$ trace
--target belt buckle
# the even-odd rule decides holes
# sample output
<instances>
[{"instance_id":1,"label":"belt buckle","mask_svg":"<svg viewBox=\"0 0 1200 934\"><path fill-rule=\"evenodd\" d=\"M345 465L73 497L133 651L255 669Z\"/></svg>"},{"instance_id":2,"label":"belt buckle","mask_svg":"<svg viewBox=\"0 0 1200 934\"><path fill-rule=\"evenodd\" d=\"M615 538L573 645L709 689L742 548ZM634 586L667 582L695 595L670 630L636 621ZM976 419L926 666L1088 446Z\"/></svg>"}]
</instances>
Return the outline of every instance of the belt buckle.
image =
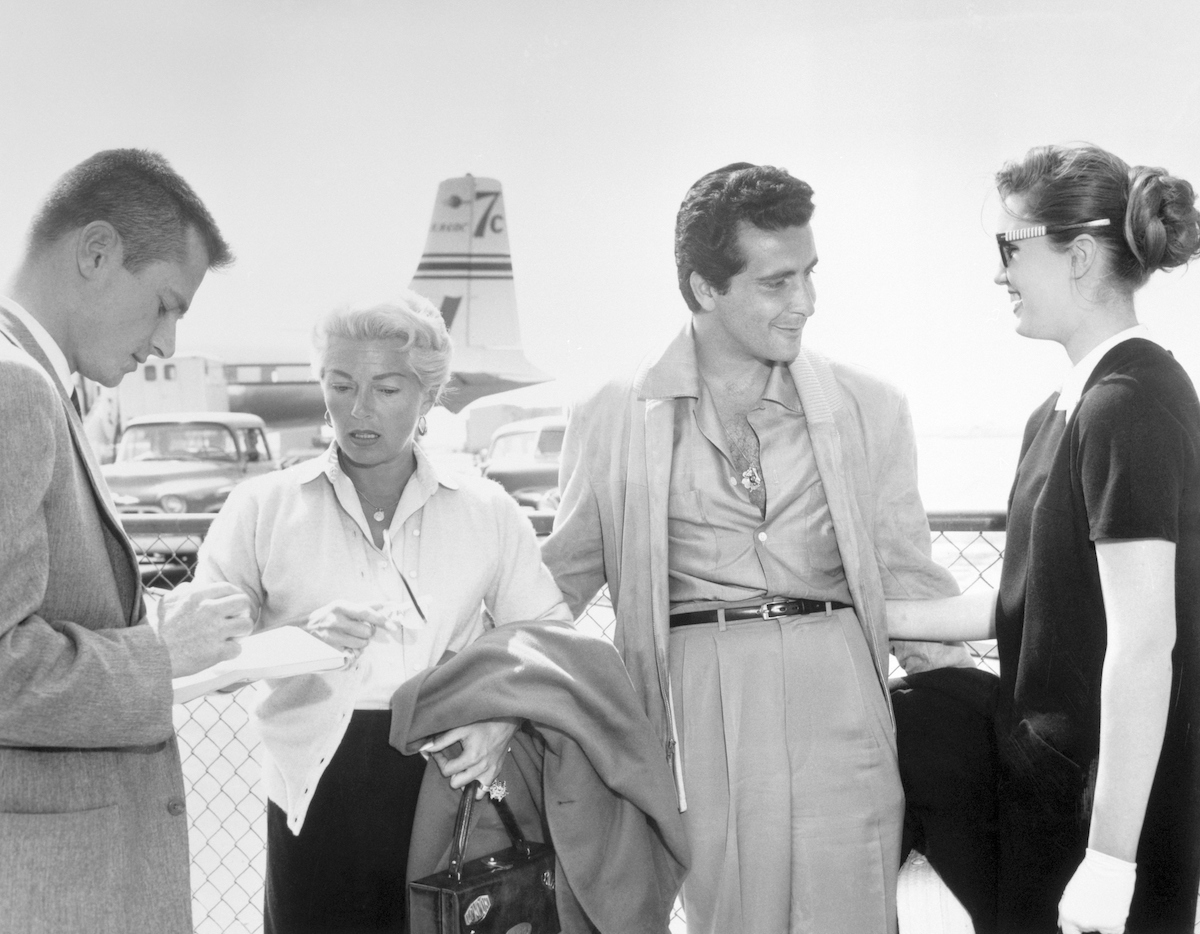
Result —
<instances>
[{"instance_id":1,"label":"belt buckle","mask_svg":"<svg viewBox=\"0 0 1200 934\"><path fill-rule=\"evenodd\" d=\"M766 603L760 606L760 612L761 616L764 621L768 620L774 616L779 616L788 615L786 611L787 603L781 602L775 603Z\"/></svg>"}]
</instances>

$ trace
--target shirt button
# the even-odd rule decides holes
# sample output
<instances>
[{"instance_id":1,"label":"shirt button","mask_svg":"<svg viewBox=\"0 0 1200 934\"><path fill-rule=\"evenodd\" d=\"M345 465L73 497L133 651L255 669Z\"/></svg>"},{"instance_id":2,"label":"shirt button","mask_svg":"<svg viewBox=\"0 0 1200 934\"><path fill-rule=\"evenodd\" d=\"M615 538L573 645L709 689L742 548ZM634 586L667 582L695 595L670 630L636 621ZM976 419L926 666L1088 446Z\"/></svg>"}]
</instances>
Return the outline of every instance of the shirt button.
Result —
<instances>
[{"instance_id":1,"label":"shirt button","mask_svg":"<svg viewBox=\"0 0 1200 934\"><path fill-rule=\"evenodd\" d=\"M760 542L765 542L767 539L767 533L763 532L759 532L757 537Z\"/></svg>"},{"instance_id":2,"label":"shirt button","mask_svg":"<svg viewBox=\"0 0 1200 934\"><path fill-rule=\"evenodd\" d=\"M413 578L415 578L419 575L416 569L411 569L409 572L409 576Z\"/></svg>"},{"instance_id":3,"label":"shirt button","mask_svg":"<svg viewBox=\"0 0 1200 934\"><path fill-rule=\"evenodd\" d=\"M731 487L735 487L739 484L736 478L731 475L728 479L729 484Z\"/></svg>"},{"instance_id":4,"label":"shirt button","mask_svg":"<svg viewBox=\"0 0 1200 934\"><path fill-rule=\"evenodd\" d=\"M179 816L184 814L186 809L184 800L181 798L174 797L168 800L167 807L167 812L173 816Z\"/></svg>"},{"instance_id":5,"label":"shirt button","mask_svg":"<svg viewBox=\"0 0 1200 934\"><path fill-rule=\"evenodd\" d=\"M419 537L421 533L419 529L414 529L413 532L413 536L415 537Z\"/></svg>"},{"instance_id":6,"label":"shirt button","mask_svg":"<svg viewBox=\"0 0 1200 934\"><path fill-rule=\"evenodd\" d=\"M379 569L384 570L388 567L388 563L385 561L380 561L378 565Z\"/></svg>"}]
</instances>

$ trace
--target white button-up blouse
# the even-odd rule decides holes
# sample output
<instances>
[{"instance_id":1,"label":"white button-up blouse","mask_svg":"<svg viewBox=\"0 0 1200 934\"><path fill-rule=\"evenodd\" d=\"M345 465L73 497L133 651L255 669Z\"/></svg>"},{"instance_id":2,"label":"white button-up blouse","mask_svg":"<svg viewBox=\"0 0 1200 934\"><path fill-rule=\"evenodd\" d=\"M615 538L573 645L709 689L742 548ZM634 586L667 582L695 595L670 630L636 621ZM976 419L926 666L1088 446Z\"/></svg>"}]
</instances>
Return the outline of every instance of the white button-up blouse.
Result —
<instances>
[{"instance_id":1,"label":"white button-up blouse","mask_svg":"<svg viewBox=\"0 0 1200 934\"><path fill-rule=\"evenodd\" d=\"M322 457L239 484L214 522L200 551L196 579L201 582L228 581L246 593L253 603L257 630L305 623L313 611L336 599L389 606L399 624L393 632L380 629L356 663L346 669L267 682L256 712L264 749L263 775L268 796L287 812L289 827L298 834L321 773L340 743L353 709L388 709L391 695L402 682L473 641L488 625L539 619L571 620L571 615L542 560L532 527L513 500L496 484L483 478L442 478L418 446L416 470L404 489L382 549L375 546L354 487L339 466L335 444ZM404 575L426 619L423 623L400 576Z\"/></svg>"}]
</instances>

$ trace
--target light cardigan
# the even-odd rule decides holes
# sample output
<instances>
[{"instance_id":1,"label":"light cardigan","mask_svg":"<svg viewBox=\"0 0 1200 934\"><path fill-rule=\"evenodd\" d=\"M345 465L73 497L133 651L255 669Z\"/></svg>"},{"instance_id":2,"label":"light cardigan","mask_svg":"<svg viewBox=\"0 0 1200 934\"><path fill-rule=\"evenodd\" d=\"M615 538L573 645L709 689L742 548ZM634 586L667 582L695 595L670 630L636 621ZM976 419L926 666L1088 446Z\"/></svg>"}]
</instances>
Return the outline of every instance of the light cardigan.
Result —
<instances>
[{"instance_id":1,"label":"light cardigan","mask_svg":"<svg viewBox=\"0 0 1200 934\"><path fill-rule=\"evenodd\" d=\"M268 797L286 811L291 832L298 834L319 779L345 733L351 713L358 707L376 707L382 689L386 697L408 678L449 653L459 651L485 631L485 609L495 623L571 617L541 560L531 524L499 485L480 478L441 478L418 445L416 470L402 493L383 551L373 545L360 505L337 465L335 445L320 458L239 484L214 522L200 551L196 579L201 582L228 581L251 597L258 630L303 623L313 611L335 599L396 604L407 625L395 635L382 631L354 665L340 670L270 681L256 713L264 750L263 775ZM411 603L397 600L403 592L398 569L407 577L428 622L413 624ZM403 653L394 651L397 638L405 640ZM391 689L382 685L391 664Z\"/></svg>"},{"instance_id":2,"label":"light cardigan","mask_svg":"<svg viewBox=\"0 0 1200 934\"><path fill-rule=\"evenodd\" d=\"M661 353L646 360L633 379L609 383L572 410L564 440L560 478L562 497L552 534L543 546L543 557L573 611L579 613L607 582L616 614L615 641L674 772L680 809L686 809L684 779L675 750L677 740L668 673L669 602L667 517L677 400L699 391L691 322ZM789 368L807 420L808 437L825 490L851 596L875 666L879 690L887 698L888 650L885 598L944 598L959 593L951 574L932 560L930 530L917 488L915 445L907 402L899 391L872 375L803 348ZM927 644L922 663L911 669L970 664L963 649Z\"/></svg>"}]
</instances>

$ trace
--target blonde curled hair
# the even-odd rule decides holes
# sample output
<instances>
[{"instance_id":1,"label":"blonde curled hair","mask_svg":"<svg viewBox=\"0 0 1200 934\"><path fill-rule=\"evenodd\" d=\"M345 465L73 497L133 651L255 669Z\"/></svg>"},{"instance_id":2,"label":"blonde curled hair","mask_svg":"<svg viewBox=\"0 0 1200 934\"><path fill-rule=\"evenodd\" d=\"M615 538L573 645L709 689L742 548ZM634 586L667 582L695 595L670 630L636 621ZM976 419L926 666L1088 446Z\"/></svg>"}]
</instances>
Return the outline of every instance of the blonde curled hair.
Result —
<instances>
[{"instance_id":1,"label":"blonde curled hair","mask_svg":"<svg viewBox=\"0 0 1200 934\"><path fill-rule=\"evenodd\" d=\"M331 336L359 341L380 340L396 340L431 402L436 403L443 399L450 374L452 343L442 316L428 299L410 290L404 290L395 301L366 307L348 307L335 309L320 316L312 332L312 367L318 379L323 378L325 357Z\"/></svg>"}]
</instances>

